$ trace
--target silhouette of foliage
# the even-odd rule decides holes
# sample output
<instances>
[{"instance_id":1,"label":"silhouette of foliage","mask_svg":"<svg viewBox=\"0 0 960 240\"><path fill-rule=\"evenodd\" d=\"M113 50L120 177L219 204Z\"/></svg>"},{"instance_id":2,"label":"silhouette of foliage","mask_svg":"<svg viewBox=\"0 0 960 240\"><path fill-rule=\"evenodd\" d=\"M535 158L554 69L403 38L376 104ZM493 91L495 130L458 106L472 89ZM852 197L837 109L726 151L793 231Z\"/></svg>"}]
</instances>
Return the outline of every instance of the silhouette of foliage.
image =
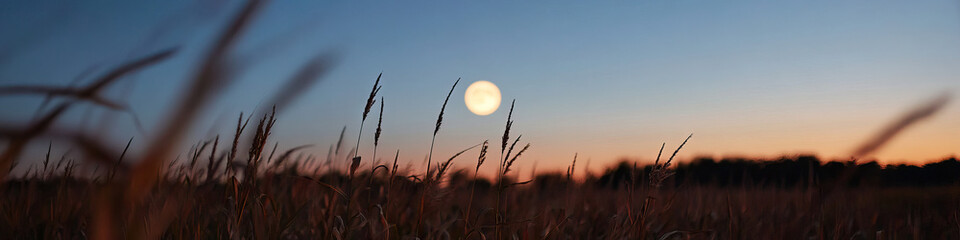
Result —
<instances>
[{"instance_id":1,"label":"silhouette of foliage","mask_svg":"<svg viewBox=\"0 0 960 240\"><path fill-rule=\"evenodd\" d=\"M814 156L801 155L792 157L783 157L773 160L734 158L716 159L708 157L702 157L686 163L679 164L676 168L676 174L672 180L673 186L688 185L726 187L763 187L786 188L803 188L819 186L839 186L854 187L861 186L884 187L916 187L949 186L960 184L960 162L955 156L940 161L919 166L902 164L883 166L874 161L861 163L833 161L825 162ZM616 189L627 185L633 168L630 162L622 161L614 167L608 169L601 175L592 179L586 179L601 187ZM636 168L638 180L644 180L654 167L649 165L642 168Z\"/></svg>"}]
</instances>

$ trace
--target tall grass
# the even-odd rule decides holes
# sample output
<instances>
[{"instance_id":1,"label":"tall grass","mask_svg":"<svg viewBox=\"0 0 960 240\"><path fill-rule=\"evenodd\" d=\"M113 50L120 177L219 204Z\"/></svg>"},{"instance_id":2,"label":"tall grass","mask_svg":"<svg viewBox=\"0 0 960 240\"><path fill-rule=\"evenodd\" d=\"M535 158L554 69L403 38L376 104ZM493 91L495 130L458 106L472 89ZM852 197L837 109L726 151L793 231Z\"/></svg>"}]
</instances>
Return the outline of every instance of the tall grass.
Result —
<instances>
[{"instance_id":1,"label":"tall grass","mask_svg":"<svg viewBox=\"0 0 960 240\"><path fill-rule=\"evenodd\" d=\"M100 95L106 89L124 77L175 56L178 48L166 49L122 63L82 87L18 86L0 87L0 95L24 94L66 99L48 110L41 106L39 118L22 126L0 126L0 134L7 144L0 157L0 234L9 239L478 239L736 239L960 238L960 184L929 188L868 188L831 191L819 182L807 187L705 187L678 176L674 160L693 135L689 135L662 164L663 143L653 164L612 169L602 176L576 175L578 152L565 172L544 172L523 183L513 174L521 156L531 148L529 143L520 144L521 134L512 139L515 99L511 103L502 137L497 170L487 179L479 173L488 156L490 142L485 140L435 163L431 159L447 105L460 79L451 86L438 115L423 173L401 168L402 159L398 148L391 164L378 164L377 155L383 125L384 99L382 95L369 172L362 170L360 150L364 123L377 100L382 72L378 76L365 103L353 153L343 151L345 127L324 161L304 151L312 145L281 146L272 134L286 105L320 78L331 63L329 56L321 53L307 61L270 99L270 109L240 114L222 146L220 135L198 141L186 153L177 148L205 109L235 78L234 47L263 5L261 1L248 1L222 26L200 59L195 73L187 77L188 84L158 128L155 139L137 140L144 150L131 152L132 137L123 147L104 144L110 140L85 131L58 129L56 123L66 111L82 103L129 113L137 123L139 119L126 104ZM904 127L939 110L945 100L939 101L901 121L857 153L868 154ZM50 138L43 161L29 166L23 175L10 178L10 170L20 166L24 149L42 138ZM480 146L472 174L455 166L455 159ZM54 152L54 143L73 146L77 151Z\"/></svg>"},{"instance_id":2,"label":"tall grass","mask_svg":"<svg viewBox=\"0 0 960 240\"><path fill-rule=\"evenodd\" d=\"M956 215L951 201L960 201L955 186L928 191L916 189L850 190L831 197L819 195L816 188L792 188L788 189L683 187L682 178L671 181L677 154L693 136L688 136L665 161L661 161L663 144L654 163L644 167L632 166L626 189L602 187L597 177L576 178L577 153L565 173L543 173L527 184L514 182L509 177L518 160L529 148L529 144L519 147L522 135L510 139L513 121L511 109L508 117L501 157L492 182L487 182L478 172L487 159L489 140L469 147L438 163L430 175L400 171L398 149L392 164L376 166L365 172L358 169L329 168L324 172L306 171L301 164L283 165L284 162L305 163L309 158L291 156L306 146L278 150L278 144L268 148L277 118L276 111L264 113L247 132L251 116L240 115L233 130L234 138L229 148L219 148L219 136L198 142L186 156L159 171L165 172L148 191L148 199L134 208L138 213L103 215L102 210L122 208L108 192L117 190L112 177L94 178L78 176L78 165L64 157L57 163L51 142L44 160L33 174L7 182L2 188L6 194L0 200L0 231L13 238L82 238L95 231L98 223L113 222L123 238L208 239L212 238L303 239L447 239L585 239L602 238L625 239L664 239L815 238L949 238L957 236L955 222L947 221ZM454 160L478 146L479 152L471 178L455 168ZM647 196L637 211L633 209L633 195ZM126 170L111 170L101 174L123 178ZM337 149L337 159L350 160L355 153L344 155ZM125 150L110 166L122 166ZM902 204L920 204L911 211ZM374 174L382 167L390 174Z\"/></svg>"},{"instance_id":3,"label":"tall grass","mask_svg":"<svg viewBox=\"0 0 960 240\"><path fill-rule=\"evenodd\" d=\"M439 131L443 121L443 117L445 109L450 97L461 79L459 77L454 83L444 101L437 119L434 131L432 137L425 170L422 181L424 184L425 188L421 195L420 200L415 231L415 235L420 229L424 214L427 194L432 188L435 182L431 180L431 176L433 173L430 169L432 162L433 151L437 134Z\"/></svg>"},{"instance_id":4,"label":"tall grass","mask_svg":"<svg viewBox=\"0 0 960 240\"><path fill-rule=\"evenodd\" d=\"M361 157L357 154L359 154L359 149L360 141L362 138L362 133L363 125L372 107L376 101L376 96L382 86L379 86L379 83L383 73L380 73L377 78L374 84L367 100L363 111L362 118L358 132L356 150L349 170L352 177L359 166L361 162ZM375 139L379 139L379 133L380 127L378 123L378 131L376 135ZM382 121L382 114L381 119ZM382 113L382 107L381 110Z\"/></svg>"}]
</instances>

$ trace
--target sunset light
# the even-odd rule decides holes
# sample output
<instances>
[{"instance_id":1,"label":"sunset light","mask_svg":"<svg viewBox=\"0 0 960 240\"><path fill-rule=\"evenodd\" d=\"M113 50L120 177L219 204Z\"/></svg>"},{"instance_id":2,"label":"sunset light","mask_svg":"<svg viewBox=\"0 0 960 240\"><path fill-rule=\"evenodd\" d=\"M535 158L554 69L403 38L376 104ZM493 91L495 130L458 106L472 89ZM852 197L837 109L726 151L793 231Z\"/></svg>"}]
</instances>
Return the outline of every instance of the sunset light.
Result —
<instances>
[{"instance_id":1,"label":"sunset light","mask_svg":"<svg viewBox=\"0 0 960 240\"><path fill-rule=\"evenodd\" d=\"M38 0L0 2L0 200L0 239L960 239L960 0L891 1L501 1L92 1Z\"/></svg>"}]
</instances>

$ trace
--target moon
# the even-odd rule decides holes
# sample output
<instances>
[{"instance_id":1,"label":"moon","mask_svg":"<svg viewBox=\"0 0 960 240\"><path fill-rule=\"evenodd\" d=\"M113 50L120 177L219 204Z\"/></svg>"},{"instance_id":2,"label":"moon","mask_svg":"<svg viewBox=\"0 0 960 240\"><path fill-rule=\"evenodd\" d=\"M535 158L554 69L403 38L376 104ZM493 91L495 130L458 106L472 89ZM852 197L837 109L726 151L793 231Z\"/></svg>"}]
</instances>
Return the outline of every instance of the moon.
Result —
<instances>
[{"instance_id":1,"label":"moon","mask_svg":"<svg viewBox=\"0 0 960 240\"><path fill-rule=\"evenodd\" d=\"M493 113L498 109L501 102L501 96L499 88L491 82L482 80L472 83L466 90L464 100L467 107L471 112L477 115L482 116L488 115Z\"/></svg>"}]
</instances>

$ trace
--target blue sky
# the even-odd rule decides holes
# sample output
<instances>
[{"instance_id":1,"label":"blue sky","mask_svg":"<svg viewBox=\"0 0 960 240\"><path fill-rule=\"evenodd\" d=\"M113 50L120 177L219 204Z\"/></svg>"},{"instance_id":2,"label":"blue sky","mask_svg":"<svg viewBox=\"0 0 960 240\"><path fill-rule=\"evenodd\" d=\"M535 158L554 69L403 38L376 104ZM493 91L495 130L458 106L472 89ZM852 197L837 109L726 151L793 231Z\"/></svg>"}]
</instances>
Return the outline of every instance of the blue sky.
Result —
<instances>
[{"instance_id":1,"label":"blue sky","mask_svg":"<svg viewBox=\"0 0 960 240\"><path fill-rule=\"evenodd\" d=\"M623 157L651 160L662 141L674 147L690 132L695 135L680 157L741 155L774 157L782 154L815 153L828 158L845 158L854 147L907 109L938 94L957 91L960 79L960 3L953 1L674 1L558 2L278 1L269 3L235 51L235 56L251 64L194 126L195 140L230 134L237 114L257 108L299 65L317 53L332 52L339 56L333 70L294 105L283 110L274 136L281 148L315 143L311 150L323 156L345 125L349 144L354 142L366 95L377 74L383 71L384 129L380 157L399 149L407 163L419 164L426 154L437 113L449 86L458 78L463 78L449 104L438 140L436 156L447 156L486 139L499 141L511 99L517 99L514 132L533 145L520 164L521 169L562 170L577 152L597 167ZM213 33L236 8L235 1L188 2L72 1L14 1L0 9L0 83L65 85L88 67L108 68L131 58L169 47L182 47L175 58L139 73L111 88L113 98L126 99L143 120L147 133L138 133L125 115L107 115L95 108L76 108L61 125L100 132L121 146L130 136L147 140L172 103ZM952 103L939 115L911 129L875 155L885 162L926 161L960 153L960 104ZM486 79L500 86L504 100L500 110L488 116L474 116L464 107L462 94L469 82ZM39 103L39 97L0 97L4 123L28 122ZM374 121L368 121L360 153L370 155ZM459 168L474 164L465 157Z\"/></svg>"}]
</instances>

